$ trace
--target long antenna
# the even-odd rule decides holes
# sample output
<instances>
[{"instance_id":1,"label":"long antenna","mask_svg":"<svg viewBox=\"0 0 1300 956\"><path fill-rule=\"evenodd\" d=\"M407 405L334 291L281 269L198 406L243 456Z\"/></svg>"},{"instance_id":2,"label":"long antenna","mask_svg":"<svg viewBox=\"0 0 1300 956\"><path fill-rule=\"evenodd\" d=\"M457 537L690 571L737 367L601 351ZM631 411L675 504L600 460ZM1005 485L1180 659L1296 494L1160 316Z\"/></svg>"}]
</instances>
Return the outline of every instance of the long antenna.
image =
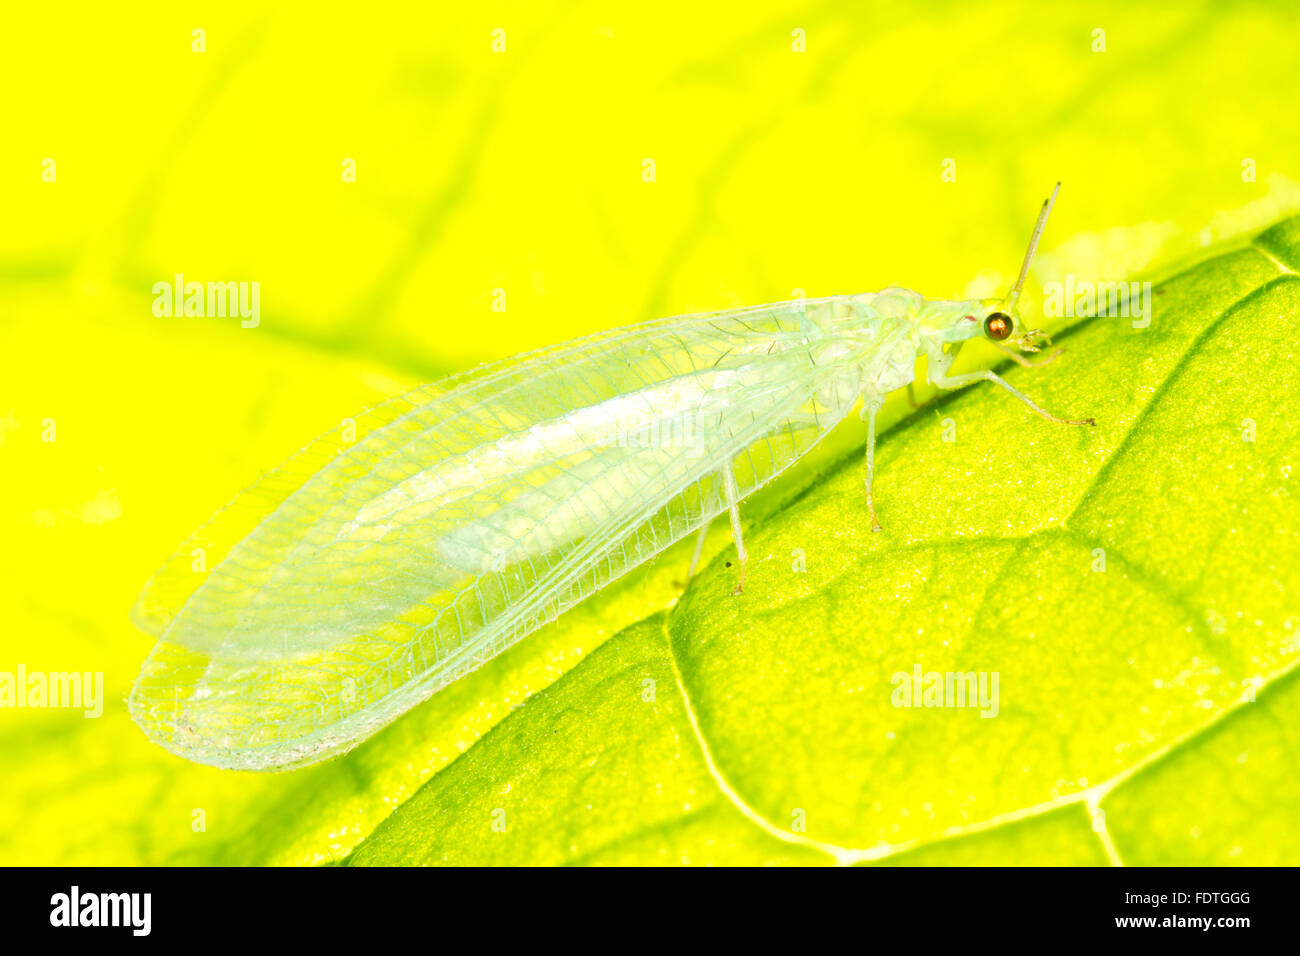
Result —
<instances>
[{"instance_id":1,"label":"long antenna","mask_svg":"<svg viewBox=\"0 0 1300 956\"><path fill-rule=\"evenodd\" d=\"M1049 198L1044 203L1039 215L1017 280L1008 297L1007 311L1012 313L1017 302L1048 218L1062 183L1058 182Z\"/></svg>"}]
</instances>

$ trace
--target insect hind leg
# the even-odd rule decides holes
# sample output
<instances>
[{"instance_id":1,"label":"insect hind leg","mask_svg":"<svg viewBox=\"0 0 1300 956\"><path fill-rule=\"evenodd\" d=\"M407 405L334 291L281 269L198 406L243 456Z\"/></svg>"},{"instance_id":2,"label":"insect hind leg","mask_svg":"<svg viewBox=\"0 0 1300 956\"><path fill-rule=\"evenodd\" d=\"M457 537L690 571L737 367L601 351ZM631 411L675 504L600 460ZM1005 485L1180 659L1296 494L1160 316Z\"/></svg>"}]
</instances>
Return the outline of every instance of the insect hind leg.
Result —
<instances>
[{"instance_id":1,"label":"insect hind leg","mask_svg":"<svg viewBox=\"0 0 1300 956\"><path fill-rule=\"evenodd\" d=\"M730 521L733 538L736 547L739 565L739 582L731 593L736 596L743 592L746 580L747 564L747 555L744 544L739 513L739 492L730 462L720 470L730 517Z\"/></svg>"},{"instance_id":2,"label":"insect hind leg","mask_svg":"<svg viewBox=\"0 0 1300 956\"><path fill-rule=\"evenodd\" d=\"M868 424L868 435L866 445L866 468L865 489L866 499L871 525L871 531L876 532L881 531L882 527L877 519L873 499L873 485L876 419L878 411L882 406L882 402L877 398L865 396L861 416Z\"/></svg>"},{"instance_id":3,"label":"insect hind leg","mask_svg":"<svg viewBox=\"0 0 1300 956\"><path fill-rule=\"evenodd\" d=\"M694 550L686 576L682 581L674 581L674 586L680 590L684 591L689 583L693 578L698 567L711 523L711 520L705 520L700 528L697 536Z\"/></svg>"}]
</instances>

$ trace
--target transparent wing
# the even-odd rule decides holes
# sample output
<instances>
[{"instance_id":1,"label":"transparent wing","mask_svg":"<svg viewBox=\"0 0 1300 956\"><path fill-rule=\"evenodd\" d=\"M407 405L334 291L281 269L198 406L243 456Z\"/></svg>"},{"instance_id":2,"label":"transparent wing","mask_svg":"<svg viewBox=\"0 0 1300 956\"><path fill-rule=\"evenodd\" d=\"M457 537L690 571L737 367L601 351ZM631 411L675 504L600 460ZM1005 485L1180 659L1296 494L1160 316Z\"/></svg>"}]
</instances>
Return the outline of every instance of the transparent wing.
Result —
<instances>
[{"instance_id":1,"label":"transparent wing","mask_svg":"<svg viewBox=\"0 0 1300 956\"><path fill-rule=\"evenodd\" d=\"M648 323L545 350L416 390L357 417L353 444L333 431L310 445L205 526L150 583L136 608L136 620L162 633L129 699L133 716L153 739L182 756L221 766L270 770L323 759L353 745L418 702L716 516L723 509L718 470L730 466L746 495L794 461L845 414L856 398L854 385L818 351L820 332L804 310L762 307ZM210 572L195 574L190 554L201 540L212 546ZM820 299L803 309L833 307Z\"/></svg>"}]
</instances>

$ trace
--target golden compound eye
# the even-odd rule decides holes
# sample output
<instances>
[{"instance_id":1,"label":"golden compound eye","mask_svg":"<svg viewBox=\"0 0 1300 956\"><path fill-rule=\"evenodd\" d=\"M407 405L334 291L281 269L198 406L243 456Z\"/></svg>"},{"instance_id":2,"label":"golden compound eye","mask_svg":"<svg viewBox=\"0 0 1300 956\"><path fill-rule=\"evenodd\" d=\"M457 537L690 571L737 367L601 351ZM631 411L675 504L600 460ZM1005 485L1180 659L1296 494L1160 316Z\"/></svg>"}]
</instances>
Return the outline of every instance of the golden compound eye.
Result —
<instances>
[{"instance_id":1,"label":"golden compound eye","mask_svg":"<svg viewBox=\"0 0 1300 956\"><path fill-rule=\"evenodd\" d=\"M995 341L1001 341L1005 339L1011 334L1013 327L1013 321L1009 315L1001 312L993 312L984 321L984 330L987 337Z\"/></svg>"}]
</instances>

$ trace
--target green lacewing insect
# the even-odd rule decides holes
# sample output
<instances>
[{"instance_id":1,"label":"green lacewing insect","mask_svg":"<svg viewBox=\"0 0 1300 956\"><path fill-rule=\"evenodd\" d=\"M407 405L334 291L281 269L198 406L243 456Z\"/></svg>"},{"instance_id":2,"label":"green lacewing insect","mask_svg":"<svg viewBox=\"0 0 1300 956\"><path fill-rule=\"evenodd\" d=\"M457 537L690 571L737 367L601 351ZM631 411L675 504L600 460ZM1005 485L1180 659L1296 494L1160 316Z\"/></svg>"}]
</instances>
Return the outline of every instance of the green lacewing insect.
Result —
<instances>
[{"instance_id":1,"label":"green lacewing insect","mask_svg":"<svg viewBox=\"0 0 1300 956\"><path fill-rule=\"evenodd\" d=\"M934 301L902 288L670 318L606 332L508 360L411 391L355 418L355 441L341 441L337 431L321 437L218 513L150 580L133 611L136 622L159 637L129 697L130 714L152 740L187 759L228 768L274 770L309 764L345 752L417 704L681 539L699 533L692 572L710 521L728 512L739 564L735 594L744 588L746 557L737 504L802 457L861 401L867 427L865 500L873 530L879 530L871 495L876 413L889 393L912 383L917 353L928 356L928 380L944 390L989 380L1052 422L1081 425L1053 417L990 370L948 376L959 345L981 334L1023 365L1035 364L1005 346L1037 352L1042 332L1021 329L1015 306L1060 183L1041 209L1017 282L1005 300ZM205 571L193 555L224 555Z\"/></svg>"}]
</instances>

